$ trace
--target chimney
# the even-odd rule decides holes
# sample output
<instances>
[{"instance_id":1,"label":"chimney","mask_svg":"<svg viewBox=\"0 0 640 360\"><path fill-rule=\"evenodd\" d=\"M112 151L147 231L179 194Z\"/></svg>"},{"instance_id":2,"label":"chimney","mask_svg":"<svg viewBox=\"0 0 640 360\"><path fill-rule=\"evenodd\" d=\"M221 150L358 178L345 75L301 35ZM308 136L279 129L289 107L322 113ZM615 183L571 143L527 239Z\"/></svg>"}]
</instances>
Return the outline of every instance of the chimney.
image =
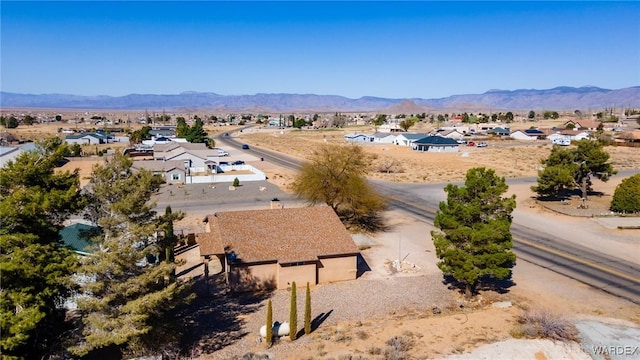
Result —
<instances>
[{"instance_id":1,"label":"chimney","mask_svg":"<svg viewBox=\"0 0 640 360\"><path fill-rule=\"evenodd\" d=\"M270 208L273 209L283 209L284 206L283 206L278 198L273 198L270 203Z\"/></svg>"}]
</instances>

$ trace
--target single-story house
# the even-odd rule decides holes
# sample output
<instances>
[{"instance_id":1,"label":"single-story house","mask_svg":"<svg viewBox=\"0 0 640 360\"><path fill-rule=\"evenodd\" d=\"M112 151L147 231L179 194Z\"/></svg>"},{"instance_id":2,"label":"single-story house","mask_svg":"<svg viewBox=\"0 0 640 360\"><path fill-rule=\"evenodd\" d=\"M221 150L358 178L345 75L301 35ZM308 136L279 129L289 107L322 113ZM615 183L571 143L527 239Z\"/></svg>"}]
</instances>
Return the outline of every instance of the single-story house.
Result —
<instances>
[{"instance_id":1,"label":"single-story house","mask_svg":"<svg viewBox=\"0 0 640 360\"><path fill-rule=\"evenodd\" d=\"M510 137L517 140L538 140L545 139L547 135L547 132L537 129L529 129L525 130L518 130L511 132Z\"/></svg>"},{"instance_id":2,"label":"single-story house","mask_svg":"<svg viewBox=\"0 0 640 360\"><path fill-rule=\"evenodd\" d=\"M640 143L640 131L627 131L621 133L616 137L616 141L622 142L635 143Z\"/></svg>"},{"instance_id":3,"label":"single-story house","mask_svg":"<svg viewBox=\"0 0 640 360\"><path fill-rule=\"evenodd\" d=\"M572 124L576 130L589 130L594 131L602 124L600 121L592 120L570 120L564 123L564 125L565 129L568 125Z\"/></svg>"},{"instance_id":4,"label":"single-story house","mask_svg":"<svg viewBox=\"0 0 640 360\"><path fill-rule=\"evenodd\" d=\"M153 145L154 152L153 156L155 160L169 161L170 160L181 160L188 164L187 168L204 169L207 167L205 162L210 161L218 162L220 156L217 149L208 149L204 143L186 143L170 141L170 142L162 144L157 143Z\"/></svg>"},{"instance_id":5,"label":"single-story house","mask_svg":"<svg viewBox=\"0 0 640 360\"><path fill-rule=\"evenodd\" d=\"M197 234L196 239L206 266L209 260L216 258L222 262L228 284L232 290L249 290L257 288L270 288L285 289L295 282L301 286L307 283L311 285L356 279L359 250L350 235L333 210L327 206L286 208L279 207L265 210L234 211L218 212L205 218L207 232Z\"/></svg>"},{"instance_id":6,"label":"single-story house","mask_svg":"<svg viewBox=\"0 0 640 360\"><path fill-rule=\"evenodd\" d=\"M487 134L491 135L502 136L509 136L510 134L510 129L508 128L496 127L487 131Z\"/></svg>"},{"instance_id":7,"label":"single-story house","mask_svg":"<svg viewBox=\"0 0 640 360\"><path fill-rule=\"evenodd\" d=\"M561 135L567 137L572 141L578 141L586 139L589 139L590 135L591 135L590 132L581 130L562 130L558 133ZM551 138L554 134L547 136L547 138Z\"/></svg>"},{"instance_id":8,"label":"single-story house","mask_svg":"<svg viewBox=\"0 0 640 360\"><path fill-rule=\"evenodd\" d=\"M65 137L65 142L69 144L93 145L104 144L109 143L109 135L101 133L83 133L79 134L69 135Z\"/></svg>"},{"instance_id":9,"label":"single-story house","mask_svg":"<svg viewBox=\"0 0 640 360\"><path fill-rule=\"evenodd\" d=\"M351 142L373 142L373 138L372 136L360 133L352 133L344 135L345 140Z\"/></svg>"},{"instance_id":10,"label":"single-story house","mask_svg":"<svg viewBox=\"0 0 640 360\"><path fill-rule=\"evenodd\" d=\"M36 143L28 143L28 144L17 146L0 146L0 168L5 167L9 161L14 162L17 157L21 154L26 151L31 151L36 149Z\"/></svg>"},{"instance_id":11,"label":"single-story house","mask_svg":"<svg viewBox=\"0 0 640 360\"><path fill-rule=\"evenodd\" d=\"M394 141L394 144L399 145L408 146L412 146L413 142L414 142L430 135L427 134L411 133L402 133L397 135Z\"/></svg>"},{"instance_id":12,"label":"single-story house","mask_svg":"<svg viewBox=\"0 0 640 360\"><path fill-rule=\"evenodd\" d=\"M185 164L184 160L153 161L147 160L139 160L133 161L132 168L135 169L145 169L152 172L154 174L158 174L164 177L167 184L181 184L186 182L186 177L188 169L188 164Z\"/></svg>"},{"instance_id":13,"label":"single-story house","mask_svg":"<svg viewBox=\"0 0 640 360\"><path fill-rule=\"evenodd\" d=\"M451 139L460 140L464 138L465 135L466 134L455 129L453 130L443 130L439 129L435 134L435 135Z\"/></svg>"},{"instance_id":14,"label":"single-story house","mask_svg":"<svg viewBox=\"0 0 640 360\"><path fill-rule=\"evenodd\" d=\"M377 132L371 135L372 139L373 137L373 142L375 143L392 144L397 136L393 133L387 133Z\"/></svg>"},{"instance_id":15,"label":"single-story house","mask_svg":"<svg viewBox=\"0 0 640 360\"><path fill-rule=\"evenodd\" d=\"M412 149L416 151L437 152L457 152L459 148L459 144L456 140L440 136L428 136L413 142Z\"/></svg>"}]
</instances>

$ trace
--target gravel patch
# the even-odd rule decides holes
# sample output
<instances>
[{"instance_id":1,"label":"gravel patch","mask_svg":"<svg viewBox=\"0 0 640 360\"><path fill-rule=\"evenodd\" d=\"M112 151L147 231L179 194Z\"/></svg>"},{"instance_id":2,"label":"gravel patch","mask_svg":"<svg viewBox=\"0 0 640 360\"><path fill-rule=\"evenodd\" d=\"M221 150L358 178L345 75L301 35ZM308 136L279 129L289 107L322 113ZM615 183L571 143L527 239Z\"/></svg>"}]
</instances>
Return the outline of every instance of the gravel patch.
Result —
<instances>
[{"instance_id":1,"label":"gravel patch","mask_svg":"<svg viewBox=\"0 0 640 360\"><path fill-rule=\"evenodd\" d=\"M442 282L442 275L391 277L381 279L363 279L316 286L311 289L312 309L312 318L323 318L319 328L334 326L347 322L366 322L394 315L398 316L429 311L435 306L443 308L455 302L455 292L450 291ZM224 359L242 355L255 349L259 336L259 328L264 324L266 317L266 299L258 311L247 316L242 330L248 334L233 344L210 355ZM273 319L280 322L289 321L290 290L279 290L272 294ZM268 351L272 353L289 352L295 348L303 346L310 337L303 337L298 341L293 343L283 342ZM300 331L304 325L304 317L305 285L300 285L297 292L298 306L298 325Z\"/></svg>"}]
</instances>

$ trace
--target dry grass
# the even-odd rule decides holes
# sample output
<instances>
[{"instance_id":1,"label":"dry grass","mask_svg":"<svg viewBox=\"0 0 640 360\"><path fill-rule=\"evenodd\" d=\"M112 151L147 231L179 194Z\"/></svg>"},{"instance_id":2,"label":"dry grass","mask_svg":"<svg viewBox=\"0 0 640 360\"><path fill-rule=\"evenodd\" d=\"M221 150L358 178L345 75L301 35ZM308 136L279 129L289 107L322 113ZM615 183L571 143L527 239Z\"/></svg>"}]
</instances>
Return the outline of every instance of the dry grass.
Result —
<instances>
[{"instance_id":1,"label":"dry grass","mask_svg":"<svg viewBox=\"0 0 640 360\"><path fill-rule=\"evenodd\" d=\"M573 323L567 319L546 309L535 309L522 312L517 318L517 324L510 334L516 338L540 338L561 341L577 341L579 333L577 329Z\"/></svg>"}]
</instances>

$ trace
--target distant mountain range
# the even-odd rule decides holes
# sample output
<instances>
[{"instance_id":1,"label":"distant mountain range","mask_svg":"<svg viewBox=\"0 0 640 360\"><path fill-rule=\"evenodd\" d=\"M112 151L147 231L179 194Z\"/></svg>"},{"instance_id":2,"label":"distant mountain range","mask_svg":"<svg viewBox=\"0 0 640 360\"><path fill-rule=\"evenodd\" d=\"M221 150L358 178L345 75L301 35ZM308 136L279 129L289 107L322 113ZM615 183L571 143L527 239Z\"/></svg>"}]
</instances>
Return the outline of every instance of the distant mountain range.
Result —
<instances>
[{"instance_id":1,"label":"distant mountain range","mask_svg":"<svg viewBox=\"0 0 640 360\"><path fill-rule=\"evenodd\" d=\"M363 97L355 99L334 95L291 94L220 95L215 93L185 92L176 95L132 94L124 96L86 96L59 94L24 94L5 92L0 92L0 107L5 108L95 109L134 110L211 110L225 112L255 112L313 111L317 112L338 111L359 111L363 112L376 111L416 113L442 109L454 109L467 111L502 110L562 110L640 107L640 86L615 90L592 87L560 87L544 90L527 89L513 90L491 90L481 94L454 95L445 98L433 99L410 98L406 99L395 99L375 97Z\"/></svg>"}]
</instances>

